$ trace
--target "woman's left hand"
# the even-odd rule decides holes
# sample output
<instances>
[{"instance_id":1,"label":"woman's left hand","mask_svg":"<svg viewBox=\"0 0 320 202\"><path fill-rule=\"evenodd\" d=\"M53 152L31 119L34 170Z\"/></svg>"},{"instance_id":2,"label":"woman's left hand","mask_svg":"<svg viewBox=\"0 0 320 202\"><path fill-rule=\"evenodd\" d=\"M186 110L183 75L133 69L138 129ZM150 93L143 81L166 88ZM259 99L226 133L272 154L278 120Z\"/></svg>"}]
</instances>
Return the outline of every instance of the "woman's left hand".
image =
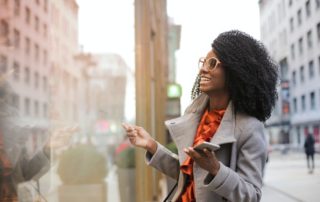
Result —
<instances>
[{"instance_id":1,"label":"woman's left hand","mask_svg":"<svg viewBox=\"0 0 320 202\"><path fill-rule=\"evenodd\" d=\"M215 176L218 172L220 168L220 164L214 153L215 152L212 152L207 149L203 149L203 153L200 153L196 151L191 147L189 147L184 149L184 152L192 158L202 169L206 170L210 173Z\"/></svg>"}]
</instances>

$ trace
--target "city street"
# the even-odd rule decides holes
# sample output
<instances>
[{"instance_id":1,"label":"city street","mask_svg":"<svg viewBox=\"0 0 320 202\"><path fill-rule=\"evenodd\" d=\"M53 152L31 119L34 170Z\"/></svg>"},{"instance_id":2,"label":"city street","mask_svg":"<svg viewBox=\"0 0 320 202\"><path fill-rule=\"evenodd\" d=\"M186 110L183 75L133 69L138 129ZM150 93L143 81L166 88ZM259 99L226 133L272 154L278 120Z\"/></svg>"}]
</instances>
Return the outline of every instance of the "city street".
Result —
<instances>
[{"instance_id":1,"label":"city street","mask_svg":"<svg viewBox=\"0 0 320 202\"><path fill-rule=\"evenodd\" d=\"M315 170L313 174L308 173L306 161L304 153L290 152L284 155L278 152L272 152L270 156L270 160L266 167L265 177L264 182L262 202L303 202L315 202L319 201L320 193L319 194L320 186L320 154L315 155Z\"/></svg>"}]
</instances>

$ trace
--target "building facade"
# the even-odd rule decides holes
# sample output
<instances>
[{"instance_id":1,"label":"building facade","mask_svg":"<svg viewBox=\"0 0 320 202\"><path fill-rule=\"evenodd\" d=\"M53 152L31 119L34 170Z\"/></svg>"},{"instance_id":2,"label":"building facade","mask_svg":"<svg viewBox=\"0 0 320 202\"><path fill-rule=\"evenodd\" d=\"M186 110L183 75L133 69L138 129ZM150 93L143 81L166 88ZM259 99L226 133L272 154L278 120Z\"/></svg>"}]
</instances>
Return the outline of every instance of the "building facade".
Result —
<instances>
[{"instance_id":1,"label":"building facade","mask_svg":"<svg viewBox=\"0 0 320 202\"><path fill-rule=\"evenodd\" d=\"M32 138L29 139L29 151L34 151L38 146L46 138L45 134L49 126L48 112L49 102L49 86L48 79L50 65L49 56L49 46L50 36L48 30L50 23L50 15L48 7L48 1L6 0L2 0L0 4L0 65L1 73L10 72L10 76L8 76L8 80L13 92L11 102L14 107L18 109L20 117L16 124L23 126L32 125Z\"/></svg>"},{"instance_id":2,"label":"building facade","mask_svg":"<svg viewBox=\"0 0 320 202\"><path fill-rule=\"evenodd\" d=\"M279 65L280 80L279 87L279 100L271 118L267 122L268 131L271 136L272 143L290 143L291 146L299 148L303 147L304 139L307 133L313 134L318 145L320 141L319 127L320 129L320 28L320 0L259 0L260 11L261 33L261 40L266 46L268 50Z\"/></svg>"}]
</instances>

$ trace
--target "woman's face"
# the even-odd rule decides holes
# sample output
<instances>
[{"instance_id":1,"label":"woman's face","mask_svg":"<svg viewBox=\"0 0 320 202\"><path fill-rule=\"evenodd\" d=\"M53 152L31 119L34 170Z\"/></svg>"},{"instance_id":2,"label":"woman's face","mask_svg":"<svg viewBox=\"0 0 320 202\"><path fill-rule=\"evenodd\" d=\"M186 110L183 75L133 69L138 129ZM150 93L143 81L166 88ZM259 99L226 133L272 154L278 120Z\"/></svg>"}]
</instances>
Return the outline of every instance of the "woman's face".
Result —
<instances>
[{"instance_id":1,"label":"woman's face","mask_svg":"<svg viewBox=\"0 0 320 202\"><path fill-rule=\"evenodd\" d=\"M216 55L213 50L209 51L207 55L203 61L202 66L200 69L200 90L205 93L209 95L210 95L218 93L222 93L226 92L225 75L225 73L221 63Z\"/></svg>"}]
</instances>

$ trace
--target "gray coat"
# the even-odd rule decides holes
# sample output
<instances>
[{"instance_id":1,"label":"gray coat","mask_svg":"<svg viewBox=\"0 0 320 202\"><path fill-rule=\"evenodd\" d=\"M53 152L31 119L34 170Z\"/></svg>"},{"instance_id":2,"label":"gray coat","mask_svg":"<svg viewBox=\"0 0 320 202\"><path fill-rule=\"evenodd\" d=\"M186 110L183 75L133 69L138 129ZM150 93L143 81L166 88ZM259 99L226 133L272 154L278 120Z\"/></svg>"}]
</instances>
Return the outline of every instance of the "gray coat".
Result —
<instances>
[{"instance_id":1,"label":"gray coat","mask_svg":"<svg viewBox=\"0 0 320 202\"><path fill-rule=\"evenodd\" d=\"M234 114L232 102L230 102L228 106L218 129L210 142L220 145L221 148L215 152L216 156L220 162L220 168L216 176L211 175L194 163L193 167L193 171L195 183L195 198L199 202L215 201L213 202L225 201L242 202L240 201L253 202L260 201L261 196L262 178L262 172L265 165L267 153L266 142L264 136L264 127L263 123L253 117L238 113ZM188 156L183 151L184 147L192 146L198 125L202 115L208 104L208 95L202 94L188 107L185 114L181 117L167 121L165 123L178 149L178 156L166 149L165 147L158 143L158 147L156 152L153 156L149 153L146 154L146 158L147 164L152 166L168 176L178 180L178 187L173 197L172 201L176 201L178 197L181 193L185 184L186 177L180 170L180 166Z\"/></svg>"}]
</instances>

